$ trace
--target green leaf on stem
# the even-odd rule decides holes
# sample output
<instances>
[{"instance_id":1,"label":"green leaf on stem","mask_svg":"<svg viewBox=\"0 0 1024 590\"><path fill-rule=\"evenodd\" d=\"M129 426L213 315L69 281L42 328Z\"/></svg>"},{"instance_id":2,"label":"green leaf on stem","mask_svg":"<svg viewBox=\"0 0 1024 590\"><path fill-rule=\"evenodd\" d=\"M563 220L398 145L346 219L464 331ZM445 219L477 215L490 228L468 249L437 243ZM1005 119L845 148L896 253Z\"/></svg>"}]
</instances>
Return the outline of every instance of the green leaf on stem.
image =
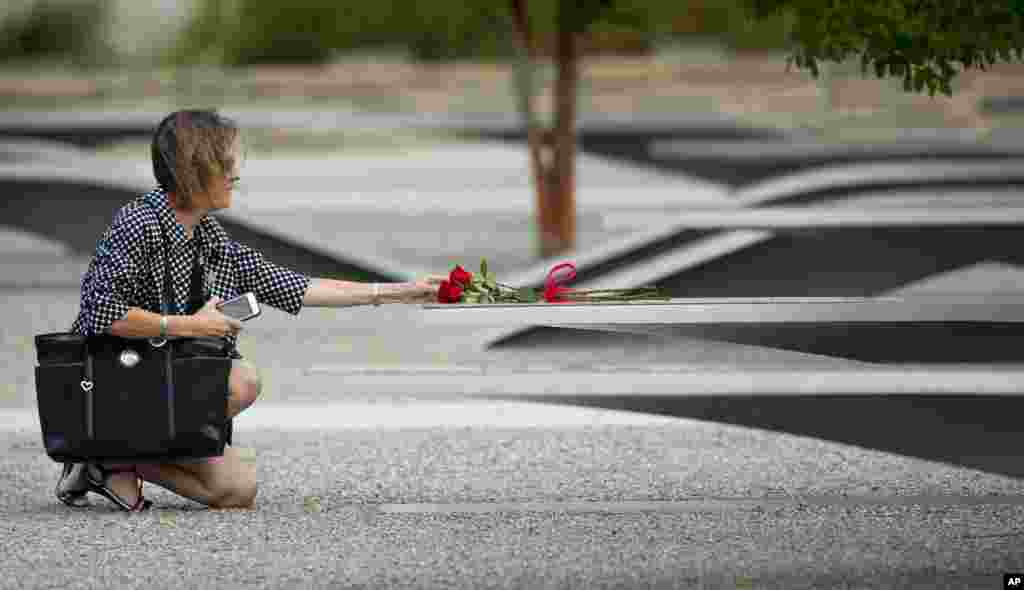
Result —
<instances>
[{"instance_id":1,"label":"green leaf on stem","mask_svg":"<svg viewBox=\"0 0 1024 590\"><path fill-rule=\"evenodd\" d=\"M539 299L538 295L535 289L527 287L518 289L517 294L517 298L519 302L526 303L536 303Z\"/></svg>"}]
</instances>

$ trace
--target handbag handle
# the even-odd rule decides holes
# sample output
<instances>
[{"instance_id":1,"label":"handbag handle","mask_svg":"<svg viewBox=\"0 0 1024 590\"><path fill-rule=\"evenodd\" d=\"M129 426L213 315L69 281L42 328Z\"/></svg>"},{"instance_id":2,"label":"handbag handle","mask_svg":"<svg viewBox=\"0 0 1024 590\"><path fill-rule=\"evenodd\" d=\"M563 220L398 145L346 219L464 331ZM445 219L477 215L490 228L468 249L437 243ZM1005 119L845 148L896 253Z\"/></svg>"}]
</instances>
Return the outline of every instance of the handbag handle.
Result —
<instances>
[{"instance_id":1,"label":"handbag handle","mask_svg":"<svg viewBox=\"0 0 1024 590\"><path fill-rule=\"evenodd\" d=\"M167 404L167 413L168 435L170 439L176 438L175 401L175 390L173 376L173 347L167 346L164 351L165 391L165 400ZM161 309L162 315L169 315L169 305L168 298L172 290L170 271L170 260L171 246L167 231L162 231L165 245L164 254L164 282L161 294ZM168 338L151 338L150 345L158 349L165 346L168 342ZM199 249L195 245L195 259L192 264L198 264ZM148 203L156 209L155 205Z\"/></svg>"},{"instance_id":2,"label":"handbag handle","mask_svg":"<svg viewBox=\"0 0 1024 590\"><path fill-rule=\"evenodd\" d=\"M85 408L85 427L87 439L95 439L94 371L94 355L87 337L83 343L84 352L83 375L79 385L84 394ZM176 438L175 401L175 391L173 377L173 347L169 346L164 351L165 390L167 406L168 426L168 434L171 439ZM163 315L169 315L168 297L171 290L170 265L170 242L166 232L162 232L165 245L164 268L164 280L161 295L161 310ZM164 347L168 343L168 338L149 338L150 345L157 349ZM194 263L198 265L198 246Z\"/></svg>"},{"instance_id":3,"label":"handbag handle","mask_svg":"<svg viewBox=\"0 0 1024 590\"><path fill-rule=\"evenodd\" d=\"M93 375L93 355L89 345L88 339L85 339L82 345L84 349L83 377L80 383L85 399L85 418L86 434L87 438L91 440L95 438L94 413L94 397L93 390L94 386Z\"/></svg>"},{"instance_id":4,"label":"handbag handle","mask_svg":"<svg viewBox=\"0 0 1024 590\"><path fill-rule=\"evenodd\" d=\"M168 295L171 291L170 266L170 242L167 236L166 232L162 232L165 244L164 265L164 279L161 294L161 315L165 316L169 315ZM160 348L167 343L167 337L155 337L149 339L150 344L155 348Z\"/></svg>"},{"instance_id":5,"label":"handbag handle","mask_svg":"<svg viewBox=\"0 0 1024 590\"><path fill-rule=\"evenodd\" d=\"M164 350L165 398L167 405L168 434L171 439L176 438L175 401L175 390L173 376L173 347L167 346ZM171 244L166 231L162 231L165 246L164 253L164 276L163 287L161 291L161 312L163 316L170 315L168 298L171 291L170 260ZM149 338L150 345L156 349L164 347L169 340L165 337ZM198 264L198 246L196 246L196 259L193 264ZM155 205L147 200L147 204L156 209Z\"/></svg>"}]
</instances>

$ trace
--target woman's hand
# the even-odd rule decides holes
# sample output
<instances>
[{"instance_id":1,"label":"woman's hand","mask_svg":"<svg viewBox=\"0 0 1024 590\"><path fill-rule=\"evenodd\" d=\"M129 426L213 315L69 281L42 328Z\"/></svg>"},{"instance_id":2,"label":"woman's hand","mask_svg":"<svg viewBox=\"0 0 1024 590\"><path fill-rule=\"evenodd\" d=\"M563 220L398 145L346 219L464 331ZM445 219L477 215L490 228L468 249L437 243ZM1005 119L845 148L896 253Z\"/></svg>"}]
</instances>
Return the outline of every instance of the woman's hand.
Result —
<instances>
[{"instance_id":1,"label":"woman's hand","mask_svg":"<svg viewBox=\"0 0 1024 590\"><path fill-rule=\"evenodd\" d=\"M406 303L436 303L438 291L441 282L449 278L445 275L429 275L408 284L409 285L404 291L402 300Z\"/></svg>"},{"instance_id":2,"label":"woman's hand","mask_svg":"<svg viewBox=\"0 0 1024 590\"><path fill-rule=\"evenodd\" d=\"M191 316L193 324L192 328L196 336L218 337L223 338L237 335L242 329L242 323L238 320L221 313L216 307L222 300L218 297L212 297L201 309Z\"/></svg>"}]
</instances>

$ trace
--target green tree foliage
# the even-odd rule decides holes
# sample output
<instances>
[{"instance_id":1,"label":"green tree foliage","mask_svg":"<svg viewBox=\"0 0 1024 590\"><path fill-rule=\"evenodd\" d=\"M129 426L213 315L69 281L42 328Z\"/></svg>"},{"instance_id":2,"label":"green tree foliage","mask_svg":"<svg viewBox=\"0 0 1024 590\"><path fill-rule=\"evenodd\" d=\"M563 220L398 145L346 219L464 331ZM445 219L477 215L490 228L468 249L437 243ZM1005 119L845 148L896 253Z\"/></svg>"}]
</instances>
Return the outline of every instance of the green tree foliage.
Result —
<instances>
[{"instance_id":1,"label":"green tree foliage","mask_svg":"<svg viewBox=\"0 0 1024 590\"><path fill-rule=\"evenodd\" d=\"M181 62L214 61L234 65L265 63L322 63L343 51L366 48L402 48L416 59L431 61L473 57L478 58L508 57L514 53L514 46L508 39L510 26L506 7L499 3L465 3L458 0L438 0L428 3L412 3L401 0L376 0L366 3L347 3L334 0L291 0L286 9L264 0L204 0L199 6L179 45L175 58Z\"/></svg>"},{"instance_id":2,"label":"green tree foliage","mask_svg":"<svg viewBox=\"0 0 1024 590\"><path fill-rule=\"evenodd\" d=\"M1021 59L1024 45L1024 0L741 0L755 22L777 18L789 31L790 63L819 75L819 61L841 62L858 57L864 73L872 71L879 77L901 77L907 91L952 94L952 79L965 68L985 68L997 62ZM531 84L522 84L526 91L520 102L526 117L531 158L538 195L538 221L543 255L559 254L575 244L575 144L576 94L580 69L578 61L585 54L576 47L581 37L598 27L611 25L655 31L688 10L709 5L697 0L682 0L672 5L631 0L508 0L514 14L518 37L533 58L539 54L538 39L551 30L558 41L555 56L558 74L555 84L555 122L551 129L540 129L532 114Z\"/></svg>"},{"instance_id":3,"label":"green tree foliage","mask_svg":"<svg viewBox=\"0 0 1024 590\"><path fill-rule=\"evenodd\" d=\"M952 94L952 81L959 72L972 68L984 69L998 63L1024 59L1024 0L748 0L756 18L788 14L792 22L790 63L817 76L821 61L859 60L863 73L902 78L906 91Z\"/></svg>"},{"instance_id":4,"label":"green tree foliage","mask_svg":"<svg viewBox=\"0 0 1024 590\"><path fill-rule=\"evenodd\" d=\"M34 4L27 13L13 15L0 24L0 60L12 60L65 59L80 65L90 65L110 58L110 49L105 41L104 28L109 12L109 3L105 0L44 0Z\"/></svg>"},{"instance_id":5,"label":"green tree foliage","mask_svg":"<svg viewBox=\"0 0 1024 590\"><path fill-rule=\"evenodd\" d=\"M235 65L273 62L296 63L316 63L331 59L332 55L354 49L399 48L421 62L461 59L508 59L516 54L512 17L508 2L465 2L461 0L437 0L427 3L386 0L363 3L343 3L325 0L292 0L286 9L264 0L201 0L174 56L180 62L211 61ZM538 32L543 52L548 53L560 18L568 19L572 27L587 34L586 52L649 50L656 39L679 34L680 19L692 21L682 33L713 38L735 48L779 48L785 45L787 28L782 17L751 20L744 0L597 0L571 3L563 11L558 0L531 0L530 9L531 27Z\"/></svg>"},{"instance_id":6,"label":"green tree foliage","mask_svg":"<svg viewBox=\"0 0 1024 590\"><path fill-rule=\"evenodd\" d=\"M486 59L511 57L516 49L510 39L511 24L507 8L502 2L466 2L446 0L437 2L407 4L405 10L412 12L406 31L404 40L411 56L421 61L438 61L469 58Z\"/></svg>"}]
</instances>

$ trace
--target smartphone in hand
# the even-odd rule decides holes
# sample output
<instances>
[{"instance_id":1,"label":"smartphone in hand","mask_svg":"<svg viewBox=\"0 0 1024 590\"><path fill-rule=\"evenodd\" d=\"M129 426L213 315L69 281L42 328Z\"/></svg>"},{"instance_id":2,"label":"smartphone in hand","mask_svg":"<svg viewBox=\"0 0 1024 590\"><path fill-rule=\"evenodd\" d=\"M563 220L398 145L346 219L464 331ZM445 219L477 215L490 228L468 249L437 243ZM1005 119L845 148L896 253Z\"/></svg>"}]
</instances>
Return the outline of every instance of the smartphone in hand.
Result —
<instances>
[{"instance_id":1,"label":"smartphone in hand","mask_svg":"<svg viewBox=\"0 0 1024 590\"><path fill-rule=\"evenodd\" d=\"M245 321L251 319L260 315L261 311L257 300L253 293L249 292L229 300L218 303L216 307L223 314L241 321Z\"/></svg>"}]
</instances>

